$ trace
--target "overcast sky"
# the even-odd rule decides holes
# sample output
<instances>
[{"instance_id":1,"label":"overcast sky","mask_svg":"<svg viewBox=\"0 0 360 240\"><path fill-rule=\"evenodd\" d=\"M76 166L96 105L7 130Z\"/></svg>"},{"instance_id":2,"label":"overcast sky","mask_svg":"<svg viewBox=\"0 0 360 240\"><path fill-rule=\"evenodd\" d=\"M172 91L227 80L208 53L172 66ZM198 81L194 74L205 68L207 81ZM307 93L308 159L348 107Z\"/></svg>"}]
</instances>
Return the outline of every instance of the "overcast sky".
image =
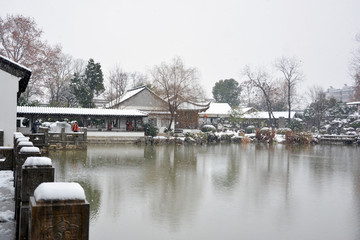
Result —
<instances>
[{"instance_id":1,"label":"overcast sky","mask_svg":"<svg viewBox=\"0 0 360 240\"><path fill-rule=\"evenodd\" d=\"M126 71L136 71L145 72L163 61L169 61L175 56L182 57L186 66L197 67L200 72L200 80L210 98L213 85L221 79L233 78L241 82L241 71L245 65L258 66L271 66L276 58L283 56L297 57L302 60L306 79L302 84L302 90L314 85L319 85L325 88L331 86L339 88L353 82L349 74L349 66L352 51L360 44L355 41L355 35L360 32L360 0L354 0L176 0L131 0L125 1L117 0L65 0L59 1L41 0L1 0L0 16L4 18L8 14L20 14L33 17L44 32L44 38L51 44L61 44L64 52L87 61L90 57L101 63L104 74L117 65L121 66Z\"/></svg>"}]
</instances>

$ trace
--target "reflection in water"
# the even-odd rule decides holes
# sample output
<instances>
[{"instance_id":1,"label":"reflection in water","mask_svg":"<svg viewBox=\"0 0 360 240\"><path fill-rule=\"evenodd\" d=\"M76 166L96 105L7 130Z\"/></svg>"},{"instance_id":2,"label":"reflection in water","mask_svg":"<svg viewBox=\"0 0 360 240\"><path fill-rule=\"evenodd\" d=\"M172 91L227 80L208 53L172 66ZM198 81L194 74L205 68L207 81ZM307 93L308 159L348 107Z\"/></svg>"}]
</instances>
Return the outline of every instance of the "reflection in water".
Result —
<instances>
[{"instance_id":1,"label":"reflection in water","mask_svg":"<svg viewBox=\"0 0 360 240\"><path fill-rule=\"evenodd\" d=\"M91 218L90 239L97 239L278 239L360 239L360 177L359 148L340 146L305 146L289 147L281 145L239 145L180 146L90 145L87 151L62 151L49 153L56 170L56 181L77 181L83 186L88 200L91 205Z\"/></svg>"}]
</instances>

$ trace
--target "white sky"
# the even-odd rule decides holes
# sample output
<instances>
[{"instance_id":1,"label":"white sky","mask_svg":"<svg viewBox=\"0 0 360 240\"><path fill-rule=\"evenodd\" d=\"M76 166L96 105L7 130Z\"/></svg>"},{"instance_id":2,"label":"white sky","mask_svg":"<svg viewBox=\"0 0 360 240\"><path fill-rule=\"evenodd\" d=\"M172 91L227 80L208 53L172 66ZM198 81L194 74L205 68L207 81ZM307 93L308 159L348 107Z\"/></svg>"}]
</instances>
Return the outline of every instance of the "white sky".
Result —
<instances>
[{"instance_id":1,"label":"white sky","mask_svg":"<svg viewBox=\"0 0 360 240\"><path fill-rule=\"evenodd\" d=\"M306 79L302 84L302 90L316 84L326 88L330 86L339 87L353 82L349 74L349 66L352 51L359 45L355 40L355 35L360 32L360 0L354 0L176 0L131 0L125 1L117 0L64 0L60 1L38 0L1 0L0 16L4 18L8 14L20 14L33 17L37 23L45 32L44 37L51 44L61 44L64 52L87 61L90 57L101 64L105 75L116 65L120 65L125 71L136 71L145 72L163 61L169 61L175 56L182 57L186 65L199 68L201 76L201 83L210 98L213 85L221 79L233 78L239 81L242 68L248 64L254 66L271 66L276 58L283 56L294 56L302 60Z\"/></svg>"}]
</instances>

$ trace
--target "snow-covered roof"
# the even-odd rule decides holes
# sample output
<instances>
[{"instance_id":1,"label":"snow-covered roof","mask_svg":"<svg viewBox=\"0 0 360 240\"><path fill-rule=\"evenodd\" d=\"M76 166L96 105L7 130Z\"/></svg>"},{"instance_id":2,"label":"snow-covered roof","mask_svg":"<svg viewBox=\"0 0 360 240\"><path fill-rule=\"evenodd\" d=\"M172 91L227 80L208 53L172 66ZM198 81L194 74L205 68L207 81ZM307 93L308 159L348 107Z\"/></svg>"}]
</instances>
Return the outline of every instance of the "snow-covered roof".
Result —
<instances>
[{"instance_id":1,"label":"snow-covered roof","mask_svg":"<svg viewBox=\"0 0 360 240\"><path fill-rule=\"evenodd\" d=\"M227 103L215 103L211 102L209 107L206 111L201 113L201 115L226 115L230 114L231 110L231 108L229 104Z\"/></svg>"},{"instance_id":2,"label":"snow-covered roof","mask_svg":"<svg viewBox=\"0 0 360 240\"><path fill-rule=\"evenodd\" d=\"M209 104L210 104L209 102L203 103L195 103L187 101L188 102L184 102L179 105L178 109L185 110L205 110L209 108Z\"/></svg>"},{"instance_id":3,"label":"snow-covered roof","mask_svg":"<svg viewBox=\"0 0 360 240\"><path fill-rule=\"evenodd\" d=\"M8 58L2 55L0 55L0 59L1 58L6 61L13 65L23 69L30 72L32 71L28 68Z\"/></svg>"},{"instance_id":4,"label":"snow-covered roof","mask_svg":"<svg viewBox=\"0 0 360 240\"><path fill-rule=\"evenodd\" d=\"M345 104L349 105L360 105L360 101L357 101L353 102L349 102Z\"/></svg>"},{"instance_id":5,"label":"snow-covered roof","mask_svg":"<svg viewBox=\"0 0 360 240\"><path fill-rule=\"evenodd\" d=\"M1 55L0 56L0 69L10 74L19 78L19 83L17 95L18 99L20 97L21 93L25 91L27 87L31 74L31 70L22 65L7 58Z\"/></svg>"},{"instance_id":6,"label":"snow-covered roof","mask_svg":"<svg viewBox=\"0 0 360 240\"><path fill-rule=\"evenodd\" d=\"M119 104L127 100L137 94L147 88L145 87L147 86L142 86L140 87L128 90L119 98L116 99L110 102L107 106L107 107L111 107L117 104Z\"/></svg>"},{"instance_id":7,"label":"snow-covered roof","mask_svg":"<svg viewBox=\"0 0 360 240\"><path fill-rule=\"evenodd\" d=\"M241 111L244 113L246 113L250 111L250 110L254 110L257 111L255 108L251 107L241 107Z\"/></svg>"},{"instance_id":8,"label":"snow-covered roof","mask_svg":"<svg viewBox=\"0 0 360 240\"><path fill-rule=\"evenodd\" d=\"M268 119L269 117L269 116L268 112L254 112L249 114L245 114L241 117L245 118L252 119ZM273 112L274 117L277 119L281 117L286 118L288 118L288 111L277 111ZM294 117L296 113L297 112L291 111L290 117L293 118L295 118Z\"/></svg>"},{"instance_id":9,"label":"snow-covered roof","mask_svg":"<svg viewBox=\"0 0 360 240\"><path fill-rule=\"evenodd\" d=\"M50 114L73 115L78 115L101 116L147 116L147 114L143 112L133 109L108 109L86 108L74 108L52 107L44 107L22 106L18 106L17 109L17 113L28 114Z\"/></svg>"}]
</instances>

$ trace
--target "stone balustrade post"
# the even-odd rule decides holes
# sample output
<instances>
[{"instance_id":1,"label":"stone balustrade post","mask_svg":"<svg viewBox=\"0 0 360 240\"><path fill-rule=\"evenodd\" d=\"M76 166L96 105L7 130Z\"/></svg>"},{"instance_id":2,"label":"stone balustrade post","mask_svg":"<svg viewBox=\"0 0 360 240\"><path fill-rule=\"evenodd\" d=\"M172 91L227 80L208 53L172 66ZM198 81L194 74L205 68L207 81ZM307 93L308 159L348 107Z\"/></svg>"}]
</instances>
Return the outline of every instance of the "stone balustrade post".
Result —
<instances>
[{"instance_id":1,"label":"stone balustrade post","mask_svg":"<svg viewBox=\"0 0 360 240\"><path fill-rule=\"evenodd\" d=\"M44 131L44 146L48 147L49 145L49 128L45 128Z\"/></svg>"},{"instance_id":2,"label":"stone balustrade post","mask_svg":"<svg viewBox=\"0 0 360 240\"><path fill-rule=\"evenodd\" d=\"M37 147L22 147L15 157L15 165L14 172L15 178L14 176L15 190L15 219L18 220L19 211L20 207L20 189L22 177L21 174L22 166L27 158L30 157L39 157L41 156L40 149Z\"/></svg>"},{"instance_id":3,"label":"stone balustrade post","mask_svg":"<svg viewBox=\"0 0 360 240\"><path fill-rule=\"evenodd\" d=\"M29 203L30 197L34 195L35 190L41 183L46 182L54 182L54 169L52 166L51 159L46 157L28 157L22 167L22 177L20 193L20 208L18 226L17 224L18 239L28 239L28 232L29 210Z\"/></svg>"},{"instance_id":4,"label":"stone balustrade post","mask_svg":"<svg viewBox=\"0 0 360 240\"><path fill-rule=\"evenodd\" d=\"M65 128L61 128L61 141L66 141L66 139Z\"/></svg>"},{"instance_id":5,"label":"stone balustrade post","mask_svg":"<svg viewBox=\"0 0 360 240\"><path fill-rule=\"evenodd\" d=\"M17 144L17 139L21 137L26 137L20 132L15 132L14 135L13 141L14 140L13 145L15 148L16 142Z\"/></svg>"},{"instance_id":6,"label":"stone balustrade post","mask_svg":"<svg viewBox=\"0 0 360 240\"><path fill-rule=\"evenodd\" d=\"M84 133L83 137L83 141L85 141L86 143L87 139L87 132L88 132L87 128L84 127L83 132Z\"/></svg>"},{"instance_id":7,"label":"stone balustrade post","mask_svg":"<svg viewBox=\"0 0 360 240\"><path fill-rule=\"evenodd\" d=\"M83 188L77 183L43 183L38 186L34 192L34 196L30 198L29 227L29 239L33 240L42 239L70 239L85 240L89 239L89 204L86 200Z\"/></svg>"}]
</instances>

